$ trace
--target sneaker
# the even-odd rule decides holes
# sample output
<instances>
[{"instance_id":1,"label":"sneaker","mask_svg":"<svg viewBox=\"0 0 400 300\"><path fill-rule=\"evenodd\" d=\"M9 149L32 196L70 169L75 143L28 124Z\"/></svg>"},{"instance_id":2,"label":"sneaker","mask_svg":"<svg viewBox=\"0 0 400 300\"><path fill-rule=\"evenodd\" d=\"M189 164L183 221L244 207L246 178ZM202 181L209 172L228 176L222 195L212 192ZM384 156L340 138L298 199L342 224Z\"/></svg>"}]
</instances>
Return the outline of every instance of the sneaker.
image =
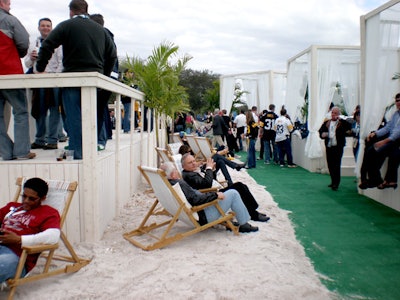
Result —
<instances>
[{"instance_id":1,"label":"sneaker","mask_svg":"<svg viewBox=\"0 0 400 300\"><path fill-rule=\"evenodd\" d=\"M27 155L20 157L15 158L18 160L25 160L32 159L36 157L36 154L32 152L29 152Z\"/></svg>"},{"instance_id":2,"label":"sneaker","mask_svg":"<svg viewBox=\"0 0 400 300\"><path fill-rule=\"evenodd\" d=\"M101 151L105 150L105 146L103 145L98 144L97 149L97 151Z\"/></svg>"},{"instance_id":3,"label":"sneaker","mask_svg":"<svg viewBox=\"0 0 400 300\"><path fill-rule=\"evenodd\" d=\"M282 168L286 166L283 164L281 164L280 167L282 167Z\"/></svg>"},{"instance_id":4,"label":"sneaker","mask_svg":"<svg viewBox=\"0 0 400 300\"><path fill-rule=\"evenodd\" d=\"M271 162L268 161L264 162L264 164L269 165L270 163Z\"/></svg>"},{"instance_id":5,"label":"sneaker","mask_svg":"<svg viewBox=\"0 0 400 300\"><path fill-rule=\"evenodd\" d=\"M58 149L58 148L57 144L47 144L42 148L45 150L53 150Z\"/></svg>"},{"instance_id":6,"label":"sneaker","mask_svg":"<svg viewBox=\"0 0 400 300\"><path fill-rule=\"evenodd\" d=\"M287 166L290 168L295 168L298 166L296 164L292 164Z\"/></svg>"},{"instance_id":7,"label":"sneaker","mask_svg":"<svg viewBox=\"0 0 400 300\"><path fill-rule=\"evenodd\" d=\"M7 287L8 289L8 285L6 281L2 282L0 284L0 291L2 291L6 289Z\"/></svg>"},{"instance_id":8,"label":"sneaker","mask_svg":"<svg viewBox=\"0 0 400 300\"><path fill-rule=\"evenodd\" d=\"M41 145L36 143L32 143L31 145L31 149L44 149L45 145Z\"/></svg>"}]
</instances>

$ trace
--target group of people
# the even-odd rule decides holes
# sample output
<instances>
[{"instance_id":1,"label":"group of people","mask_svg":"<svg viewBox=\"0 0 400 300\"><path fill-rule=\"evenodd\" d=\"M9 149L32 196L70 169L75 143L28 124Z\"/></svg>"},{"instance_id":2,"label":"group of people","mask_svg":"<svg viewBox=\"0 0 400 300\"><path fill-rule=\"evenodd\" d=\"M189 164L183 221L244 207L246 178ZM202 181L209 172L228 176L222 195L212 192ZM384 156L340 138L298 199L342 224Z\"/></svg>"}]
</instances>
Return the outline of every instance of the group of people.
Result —
<instances>
[{"instance_id":1,"label":"group of people","mask_svg":"<svg viewBox=\"0 0 400 300\"><path fill-rule=\"evenodd\" d=\"M213 147L221 146L228 147L230 153L242 151L246 148L247 152L247 169L256 168L256 147L257 139L260 139L260 158L265 164L269 164L273 161L283 167L287 164L289 168L297 167L293 162L291 143L291 137L294 127L284 107L280 110L280 117L275 112L275 104L270 104L268 110L264 110L259 114L255 105L249 111L242 110L233 118L227 115L227 111L216 109L212 118L212 124L213 132L212 143ZM244 148L244 143L248 144Z\"/></svg>"},{"instance_id":2,"label":"group of people","mask_svg":"<svg viewBox=\"0 0 400 300\"><path fill-rule=\"evenodd\" d=\"M84 72L97 72L118 79L118 73L117 52L112 33L104 27L104 18L98 14L88 15L88 3L84 0L72 0L69 5L70 19L60 23L53 30L51 20L47 18L40 18L38 26L40 37L29 48L29 34L19 20L10 13L10 0L0 0L0 75L17 74L24 74L21 58L25 57L24 61L29 73ZM61 90L57 89L35 89L32 93L32 112L28 111L27 99L25 90L19 89L0 90L0 154L3 160L22 159L33 159L37 155L29 149L42 149L46 150L57 149L57 143L64 128L69 137L69 150L74 150L74 159L82 159L82 133L81 92L79 87L66 87ZM97 94L97 109L98 149L103 150L109 136L105 127L111 128L110 120L107 103L111 94L108 90L98 89ZM7 132L9 117L4 111L6 101L11 105L14 118L14 139L10 138ZM36 134L34 143L30 144L29 127L29 112L36 120ZM48 126L46 124L49 111Z\"/></svg>"}]
</instances>

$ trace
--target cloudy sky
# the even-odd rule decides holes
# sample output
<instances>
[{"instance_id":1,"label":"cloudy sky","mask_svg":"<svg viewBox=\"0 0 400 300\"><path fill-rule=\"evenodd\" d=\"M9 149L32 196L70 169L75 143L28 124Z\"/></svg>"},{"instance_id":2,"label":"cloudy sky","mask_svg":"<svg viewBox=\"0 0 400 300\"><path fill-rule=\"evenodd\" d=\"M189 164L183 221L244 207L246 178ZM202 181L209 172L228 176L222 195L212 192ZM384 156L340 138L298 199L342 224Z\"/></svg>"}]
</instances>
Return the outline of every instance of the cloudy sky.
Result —
<instances>
[{"instance_id":1,"label":"cloudy sky","mask_svg":"<svg viewBox=\"0 0 400 300\"><path fill-rule=\"evenodd\" d=\"M188 67L197 70L207 70L224 75L272 70L277 71L286 71L286 61L312 45L359 45L359 16L364 15L388 1L384 0L250 0L246 1L230 0L200 0L194 1L186 0L104 0L100 1L88 0L89 13L101 13L105 19L105 26L114 33L120 57L133 56L144 58L148 57L154 48L164 41L171 42L179 46L179 55L188 54L193 57ZM37 35L37 20L42 17L50 17L55 25L69 17L68 0L55 1L45 0L11 0L11 13L19 18L34 40Z\"/></svg>"}]
</instances>

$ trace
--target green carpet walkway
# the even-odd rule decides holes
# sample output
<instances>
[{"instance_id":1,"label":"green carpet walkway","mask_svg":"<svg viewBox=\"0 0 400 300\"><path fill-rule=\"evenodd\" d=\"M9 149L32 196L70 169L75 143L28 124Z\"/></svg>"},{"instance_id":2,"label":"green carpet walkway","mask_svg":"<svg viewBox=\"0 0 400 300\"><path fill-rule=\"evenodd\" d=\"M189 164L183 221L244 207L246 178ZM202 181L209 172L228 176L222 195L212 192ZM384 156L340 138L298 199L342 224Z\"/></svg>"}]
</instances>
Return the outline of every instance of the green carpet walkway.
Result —
<instances>
[{"instance_id":1,"label":"green carpet walkway","mask_svg":"<svg viewBox=\"0 0 400 300\"><path fill-rule=\"evenodd\" d=\"M277 165L265 165L263 161L258 160L257 168L248 170L249 174L269 191L280 208L291 211L290 217L295 228L297 238L303 246L315 269L322 277L321 281L330 290L336 293L343 299L400 299L400 213L357 193L355 177L343 177L338 191L333 191L326 186L330 183L329 175L312 173L299 167L291 169L281 167ZM245 155L241 152L241 160L245 161Z\"/></svg>"}]
</instances>

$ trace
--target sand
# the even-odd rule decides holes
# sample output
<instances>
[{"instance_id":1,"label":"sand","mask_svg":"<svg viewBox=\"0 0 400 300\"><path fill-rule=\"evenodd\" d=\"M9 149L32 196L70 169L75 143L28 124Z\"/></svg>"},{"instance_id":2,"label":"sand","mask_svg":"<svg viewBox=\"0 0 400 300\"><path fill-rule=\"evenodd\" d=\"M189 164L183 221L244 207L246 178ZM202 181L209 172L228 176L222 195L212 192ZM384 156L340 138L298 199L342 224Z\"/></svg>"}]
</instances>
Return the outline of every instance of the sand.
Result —
<instances>
[{"instance_id":1,"label":"sand","mask_svg":"<svg viewBox=\"0 0 400 300\"><path fill-rule=\"evenodd\" d=\"M133 195L131 200L109 225L102 239L95 243L81 243L74 247L82 257L92 257L91 263L76 273L57 276L18 287L15 299L105 299L194 299L198 300L219 299L309 299L332 299L337 298L321 284L319 275L315 271L310 261L305 255L304 249L296 239L293 227L288 216L290 212L280 209L266 189L255 182L245 171L230 171L234 181L240 181L247 184L259 203L259 211L265 212L272 218L268 223L250 222L260 228L256 233L241 234L237 236L219 226L184 239L162 249L150 251L143 251L122 238L122 234L133 229L138 225L153 201L152 195L145 193L145 185ZM7 298L4 290L0 295L0 299Z\"/></svg>"}]
</instances>

